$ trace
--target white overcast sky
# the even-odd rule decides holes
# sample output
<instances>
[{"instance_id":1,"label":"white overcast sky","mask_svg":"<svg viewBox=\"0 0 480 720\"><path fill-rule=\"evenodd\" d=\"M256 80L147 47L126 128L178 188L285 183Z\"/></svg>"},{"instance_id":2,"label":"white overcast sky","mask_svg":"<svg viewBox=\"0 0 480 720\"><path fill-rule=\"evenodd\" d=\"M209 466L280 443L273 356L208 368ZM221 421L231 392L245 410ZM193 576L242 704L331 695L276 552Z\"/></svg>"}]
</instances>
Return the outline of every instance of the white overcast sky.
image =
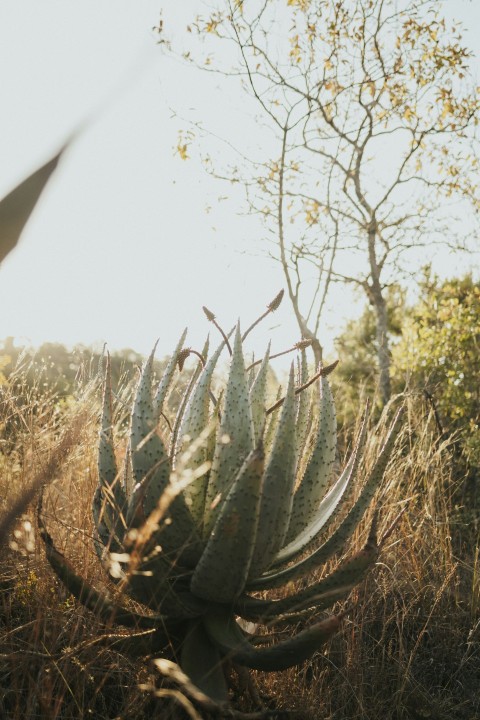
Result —
<instances>
[{"instance_id":1,"label":"white overcast sky","mask_svg":"<svg viewBox=\"0 0 480 720\"><path fill-rule=\"evenodd\" d=\"M108 342L111 349L130 347L146 354L159 336L158 356L169 352L185 326L189 327L191 345L200 345L208 329L200 306L208 305L228 328L239 315L249 324L284 284L279 269L262 255L258 241L264 232L254 219L239 216L241 197L228 188L229 201L217 201L227 190L208 178L195 161L182 162L174 155L178 126L170 110L188 114L192 108L207 126L221 132L222 122L246 132L249 109L218 77L190 70L162 53L151 31L163 7L167 33L180 41L186 25L205 5L198 0L41 0L4 0L0 5L0 196L48 157L83 120L91 118L68 152L28 225L20 244L0 267L0 340L12 334L19 344L58 341L70 345ZM449 0L447 10L465 22L467 43L479 54L480 0ZM287 302L263 331L271 336L276 350L299 338ZM328 342L351 309L337 300L328 318L324 339Z\"/></svg>"}]
</instances>

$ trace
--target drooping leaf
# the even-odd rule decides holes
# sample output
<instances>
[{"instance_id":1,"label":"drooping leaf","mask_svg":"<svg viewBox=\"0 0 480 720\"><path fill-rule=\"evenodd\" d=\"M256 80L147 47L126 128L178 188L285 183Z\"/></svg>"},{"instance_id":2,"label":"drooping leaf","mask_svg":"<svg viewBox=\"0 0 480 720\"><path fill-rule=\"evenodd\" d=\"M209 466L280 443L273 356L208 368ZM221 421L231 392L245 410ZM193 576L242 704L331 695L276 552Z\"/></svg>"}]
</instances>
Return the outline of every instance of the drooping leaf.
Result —
<instances>
[{"instance_id":1,"label":"drooping leaf","mask_svg":"<svg viewBox=\"0 0 480 720\"><path fill-rule=\"evenodd\" d=\"M357 500L344 519L332 535L316 550L305 558L288 567L281 570L272 570L256 580L249 582L248 589L255 590L266 589L280 586L291 580L302 577L315 569L342 549L354 532L368 507L382 479L401 426L401 420L403 413L403 409L399 409L390 427L386 440L370 474Z\"/></svg>"},{"instance_id":2,"label":"drooping leaf","mask_svg":"<svg viewBox=\"0 0 480 720\"><path fill-rule=\"evenodd\" d=\"M273 564L275 566L284 565L308 549L309 545L314 544L322 533L326 532L342 506L347 503L349 497L354 489L354 481L358 468L366 438L367 418L366 414L353 452L343 471L328 493L321 502L315 518L296 538L280 550Z\"/></svg>"},{"instance_id":3,"label":"drooping leaf","mask_svg":"<svg viewBox=\"0 0 480 720\"><path fill-rule=\"evenodd\" d=\"M227 610L215 610L206 614L203 621L208 634L224 655L234 662L257 670L272 671L284 670L288 668L301 663L308 658L331 638L341 628L342 616L334 615L312 626L288 639L266 648L260 648L254 647L248 642L235 620L232 613Z\"/></svg>"}]
</instances>

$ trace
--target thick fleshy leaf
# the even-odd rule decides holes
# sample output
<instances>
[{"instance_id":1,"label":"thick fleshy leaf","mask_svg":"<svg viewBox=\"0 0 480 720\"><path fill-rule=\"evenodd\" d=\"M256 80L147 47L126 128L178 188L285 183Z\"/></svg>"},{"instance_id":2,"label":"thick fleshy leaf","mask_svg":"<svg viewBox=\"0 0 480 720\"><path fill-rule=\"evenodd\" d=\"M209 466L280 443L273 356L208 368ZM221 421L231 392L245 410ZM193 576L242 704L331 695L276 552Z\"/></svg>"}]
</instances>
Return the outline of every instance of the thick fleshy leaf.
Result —
<instances>
[{"instance_id":1,"label":"thick fleshy leaf","mask_svg":"<svg viewBox=\"0 0 480 720\"><path fill-rule=\"evenodd\" d=\"M203 620L207 633L223 654L234 662L254 669L266 671L280 671L301 663L309 658L333 636L341 628L342 616L332 616L310 627L291 638L266 648L258 648L251 645L236 622L231 612L220 609L207 614Z\"/></svg>"},{"instance_id":2,"label":"thick fleshy leaf","mask_svg":"<svg viewBox=\"0 0 480 720\"><path fill-rule=\"evenodd\" d=\"M324 496L330 480L336 453L336 424L335 409L328 378L321 376L320 381L320 393L319 424L316 438L312 453L307 465L302 479L294 495L290 524L287 533L286 541L291 542L312 520L315 516L320 502Z\"/></svg>"},{"instance_id":3,"label":"thick fleshy leaf","mask_svg":"<svg viewBox=\"0 0 480 720\"><path fill-rule=\"evenodd\" d=\"M131 426L131 455L134 479L137 483L130 499L127 514L127 520L130 525L138 527L157 508L162 497L169 487L171 467L169 457L164 444L156 431L156 414L153 408L152 391L152 381L153 351L145 364L141 375L133 408ZM181 553L181 560L191 565L198 560L202 547L196 531L193 519L181 495L176 495L168 508L169 517L161 519L166 521L152 539L152 543L164 546L167 553L176 552Z\"/></svg>"},{"instance_id":4,"label":"thick fleshy leaf","mask_svg":"<svg viewBox=\"0 0 480 720\"><path fill-rule=\"evenodd\" d=\"M265 574L257 580L249 582L248 589L262 590L282 586L287 582L304 576L315 569L342 549L354 532L368 507L382 479L390 457L397 436L400 430L403 409L399 409L390 427L386 440L371 472L358 498L344 519L329 539L324 542L318 549L302 560L282 570L274 570Z\"/></svg>"},{"instance_id":5,"label":"thick fleshy leaf","mask_svg":"<svg viewBox=\"0 0 480 720\"><path fill-rule=\"evenodd\" d=\"M127 500L127 507L135 486L131 461L131 452L130 448L127 448L123 464L122 477L122 486L124 490Z\"/></svg>"},{"instance_id":6,"label":"thick fleshy leaf","mask_svg":"<svg viewBox=\"0 0 480 720\"><path fill-rule=\"evenodd\" d=\"M201 620L196 620L189 623L184 641L181 650L181 666L184 671L197 687L210 698L219 703L228 703L228 690L223 669L222 657L217 647L211 640L207 633Z\"/></svg>"},{"instance_id":7,"label":"thick fleshy leaf","mask_svg":"<svg viewBox=\"0 0 480 720\"><path fill-rule=\"evenodd\" d=\"M170 470L170 461L164 444L156 432L157 420L153 407L152 392L152 378L154 349L143 367L138 385L131 418L130 448L134 478L136 483L141 483L151 471L154 466L158 466L155 481L159 488L159 494L167 486Z\"/></svg>"},{"instance_id":8,"label":"thick fleshy leaf","mask_svg":"<svg viewBox=\"0 0 480 720\"><path fill-rule=\"evenodd\" d=\"M305 449L306 443L310 428L311 420L310 406L311 404L311 395L310 388L307 388L297 395L296 439L296 455L299 463ZM301 355L299 375L299 386L306 384L308 379L308 368L306 354L305 350L301 350Z\"/></svg>"},{"instance_id":9,"label":"thick fleshy leaf","mask_svg":"<svg viewBox=\"0 0 480 720\"><path fill-rule=\"evenodd\" d=\"M292 623L303 617L311 617L313 612L317 613L333 607L337 602L341 602L347 599L355 585L347 585L334 590L314 595L308 601L303 603L296 600L295 596L289 596L285 598L284 609L278 606L279 600L269 600L257 598L247 595L240 598L233 606L235 614L248 622L259 623L279 624L286 623L291 629Z\"/></svg>"},{"instance_id":10,"label":"thick fleshy leaf","mask_svg":"<svg viewBox=\"0 0 480 720\"><path fill-rule=\"evenodd\" d=\"M282 544L289 524L295 480L295 467L296 463L295 448L296 443L295 428L295 395L294 374L292 366L290 373L289 381L272 449L265 471L260 510L260 518L253 557L250 569L249 576L255 578L264 570L269 567Z\"/></svg>"},{"instance_id":11,"label":"thick fleshy leaf","mask_svg":"<svg viewBox=\"0 0 480 720\"><path fill-rule=\"evenodd\" d=\"M16 245L24 228L48 181L56 168L64 149L61 151L17 186L0 201L0 264Z\"/></svg>"},{"instance_id":12,"label":"thick fleshy leaf","mask_svg":"<svg viewBox=\"0 0 480 720\"><path fill-rule=\"evenodd\" d=\"M334 571L319 581L293 594L278 600L263 600L255 598L246 598L236 604L236 608L241 616L256 620L262 618L266 620L276 616L299 611L309 608L314 608L318 611L330 607L333 603L345 598L356 585L364 580L369 571L375 564L379 551L375 542L369 541L362 550L340 563Z\"/></svg>"},{"instance_id":13,"label":"thick fleshy leaf","mask_svg":"<svg viewBox=\"0 0 480 720\"><path fill-rule=\"evenodd\" d=\"M39 526L40 534L45 546L47 560L56 574L66 587L69 592L82 604L94 613L104 622L110 623L115 622L130 627L154 628L168 618L146 616L127 610L112 602L105 596L94 589L89 583L76 573L66 558L57 550L51 537L44 525L43 520L39 516Z\"/></svg>"},{"instance_id":14,"label":"thick fleshy leaf","mask_svg":"<svg viewBox=\"0 0 480 720\"><path fill-rule=\"evenodd\" d=\"M163 405L174 375L175 369L176 368L178 355L184 344L187 333L187 329L185 329L181 336L179 341L164 371L157 389L153 398L153 409L156 422L158 422Z\"/></svg>"},{"instance_id":15,"label":"thick fleshy leaf","mask_svg":"<svg viewBox=\"0 0 480 720\"><path fill-rule=\"evenodd\" d=\"M185 410L178 434L175 451L175 456L184 451L187 444L196 440L208 424L209 418L209 409L211 400L210 393L210 388L212 376L221 353L225 346L225 342L223 341L205 366L191 395ZM205 506L205 498L209 475L205 474L190 484L184 491L184 496L191 513L200 531L202 526ZM200 466L207 458L208 449L205 445L198 448L197 452L193 455L188 465L192 470Z\"/></svg>"},{"instance_id":16,"label":"thick fleshy leaf","mask_svg":"<svg viewBox=\"0 0 480 720\"><path fill-rule=\"evenodd\" d=\"M221 501L226 495L240 467L254 446L254 435L249 400L248 387L243 354L240 329L237 325L229 376L226 388L221 418L216 440L216 445L207 489L204 526L204 535L208 536L213 528L221 505Z\"/></svg>"},{"instance_id":17,"label":"thick fleshy leaf","mask_svg":"<svg viewBox=\"0 0 480 720\"><path fill-rule=\"evenodd\" d=\"M308 549L310 544L315 544L321 534L325 533L337 515L341 507L346 506L349 497L354 488L354 481L362 454L366 438L367 421L366 414L353 452L343 471L328 493L321 502L315 518L297 538L280 550L273 564L275 566L287 563Z\"/></svg>"},{"instance_id":18,"label":"thick fleshy leaf","mask_svg":"<svg viewBox=\"0 0 480 720\"><path fill-rule=\"evenodd\" d=\"M277 427L281 413L279 408L269 414L264 437L264 445L267 456L271 450ZM279 401L283 394L282 385L277 388L276 401Z\"/></svg>"},{"instance_id":19,"label":"thick fleshy leaf","mask_svg":"<svg viewBox=\"0 0 480 720\"><path fill-rule=\"evenodd\" d=\"M238 473L226 498L222 504L221 509L202 556L194 572L191 583L191 589L194 594L205 599L218 602L229 602L240 595L244 590L252 558L260 513L264 467L264 458L263 449L261 445L251 452Z\"/></svg>"},{"instance_id":20,"label":"thick fleshy leaf","mask_svg":"<svg viewBox=\"0 0 480 720\"><path fill-rule=\"evenodd\" d=\"M129 500L127 515L129 525L137 526L143 522L148 515L157 504L158 500L168 485L170 473L170 461L164 444L156 432L156 417L153 409L152 390L152 374L154 349L143 367L138 385L131 418L130 449L133 477L136 484ZM147 501L147 490L149 493Z\"/></svg>"},{"instance_id":21,"label":"thick fleshy leaf","mask_svg":"<svg viewBox=\"0 0 480 720\"><path fill-rule=\"evenodd\" d=\"M175 454L175 450L177 446L177 439L181 424L182 419L189 400L194 389L200 372L198 365L197 367L191 376L180 400L171 435L169 450L169 455L173 461Z\"/></svg>"},{"instance_id":22,"label":"thick fleshy leaf","mask_svg":"<svg viewBox=\"0 0 480 720\"><path fill-rule=\"evenodd\" d=\"M266 415L265 412L265 403L267 379L269 366L268 362L270 351L270 343L266 353L249 391L251 409L253 425L254 429L255 443L259 441L262 432L264 428Z\"/></svg>"},{"instance_id":23,"label":"thick fleshy leaf","mask_svg":"<svg viewBox=\"0 0 480 720\"><path fill-rule=\"evenodd\" d=\"M123 518L115 517L113 511L115 508L109 507L110 512L106 509L109 505L109 498L106 497L101 486L97 486L92 501L92 512L96 536L95 540L95 548L100 559L104 559L106 550L117 552L121 551L121 543L123 539L125 527Z\"/></svg>"}]
</instances>

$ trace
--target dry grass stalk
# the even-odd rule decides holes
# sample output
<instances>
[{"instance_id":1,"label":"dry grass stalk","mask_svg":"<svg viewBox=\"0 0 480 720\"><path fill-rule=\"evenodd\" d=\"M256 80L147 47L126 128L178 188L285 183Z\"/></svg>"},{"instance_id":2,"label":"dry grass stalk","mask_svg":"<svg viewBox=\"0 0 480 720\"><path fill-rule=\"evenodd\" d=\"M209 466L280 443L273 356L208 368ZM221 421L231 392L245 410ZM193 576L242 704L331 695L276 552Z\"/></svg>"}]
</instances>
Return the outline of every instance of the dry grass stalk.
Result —
<instances>
[{"instance_id":1,"label":"dry grass stalk","mask_svg":"<svg viewBox=\"0 0 480 720\"><path fill-rule=\"evenodd\" d=\"M274 676L257 672L258 686L273 716L288 706L306 720L393 720L422 717L455 720L469 720L480 716L479 602L480 588L475 539L464 524L462 508L456 507L457 481L446 445L437 443L434 422L415 398L407 399L407 422L395 457L391 460L380 495L379 534L384 536L401 511L405 511L385 546L373 575L350 597L351 613L343 631L330 643L330 647L306 665ZM210 712L194 701L182 685L157 687L145 661L133 658L125 650L130 641L142 655L141 633L110 633L86 610L77 606L54 579L38 546L22 552L22 537L16 537L17 549L6 548L0 570L0 716L9 718L40 717L51 720L87 717L141 720L148 718L184 718L188 712L204 717ZM23 422L16 425L11 452L0 455L4 470L1 490L3 497L21 499L20 512L26 512L25 496L31 499L40 486L62 473L62 482L50 486L44 506L52 531L76 569L104 590L93 551L90 506L96 471L96 429L91 420L94 402L88 397L83 408L65 414L72 419L65 434L58 440L59 421L52 409L33 397L22 407ZM387 426L385 421L367 449L366 464L371 463ZM247 717L253 717L249 698L239 685L238 708ZM372 519L371 514L353 542L359 549ZM4 515L11 527L17 514L13 510ZM11 416L12 407L3 401L4 419ZM175 701L166 706L165 693ZM153 684L155 692L145 692ZM151 696L160 692L164 699ZM461 529L462 545L457 542Z\"/></svg>"}]
</instances>

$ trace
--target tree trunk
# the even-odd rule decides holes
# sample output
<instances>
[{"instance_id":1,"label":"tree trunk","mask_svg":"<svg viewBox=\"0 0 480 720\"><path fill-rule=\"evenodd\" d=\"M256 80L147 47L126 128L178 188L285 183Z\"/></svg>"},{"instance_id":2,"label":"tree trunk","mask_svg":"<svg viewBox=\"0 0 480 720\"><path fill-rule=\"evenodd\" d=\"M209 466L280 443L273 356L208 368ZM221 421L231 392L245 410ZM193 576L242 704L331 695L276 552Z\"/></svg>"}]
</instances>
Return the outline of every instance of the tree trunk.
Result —
<instances>
[{"instance_id":1,"label":"tree trunk","mask_svg":"<svg viewBox=\"0 0 480 720\"><path fill-rule=\"evenodd\" d=\"M302 339L307 339L312 341L312 348L315 359L316 369L322 363L323 349L318 339L313 332L309 329L305 320L300 311L298 294L298 290L294 289L285 251L284 222L283 216L284 186L285 163L288 129L288 122L283 129L283 137L280 164L278 192L278 236L280 252L280 258L283 271L286 280L288 293L302 337Z\"/></svg>"},{"instance_id":2,"label":"tree trunk","mask_svg":"<svg viewBox=\"0 0 480 720\"><path fill-rule=\"evenodd\" d=\"M314 354L316 369L322 364L323 358L323 348L318 339L310 329L309 329L299 311L297 303L292 303L294 306L294 310L299 326L303 338L311 340L312 344L312 349Z\"/></svg>"},{"instance_id":3,"label":"tree trunk","mask_svg":"<svg viewBox=\"0 0 480 720\"><path fill-rule=\"evenodd\" d=\"M382 401L383 406L387 403L391 396L390 357L388 330L388 320L386 303L381 293L374 301L374 305L376 316L376 329L377 355L379 367L379 383Z\"/></svg>"},{"instance_id":4,"label":"tree trunk","mask_svg":"<svg viewBox=\"0 0 480 720\"><path fill-rule=\"evenodd\" d=\"M377 226L375 219L373 218L368 229L368 245L370 266L371 282L368 286L368 293L370 301L374 308L376 315L376 329L377 355L379 367L379 382L382 404L385 405L391 397L390 355L388 331L388 318L386 302L383 294L383 290L380 281L380 274L381 270L377 261L375 242L376 242Z\"/></svg>"}]
</instances>

